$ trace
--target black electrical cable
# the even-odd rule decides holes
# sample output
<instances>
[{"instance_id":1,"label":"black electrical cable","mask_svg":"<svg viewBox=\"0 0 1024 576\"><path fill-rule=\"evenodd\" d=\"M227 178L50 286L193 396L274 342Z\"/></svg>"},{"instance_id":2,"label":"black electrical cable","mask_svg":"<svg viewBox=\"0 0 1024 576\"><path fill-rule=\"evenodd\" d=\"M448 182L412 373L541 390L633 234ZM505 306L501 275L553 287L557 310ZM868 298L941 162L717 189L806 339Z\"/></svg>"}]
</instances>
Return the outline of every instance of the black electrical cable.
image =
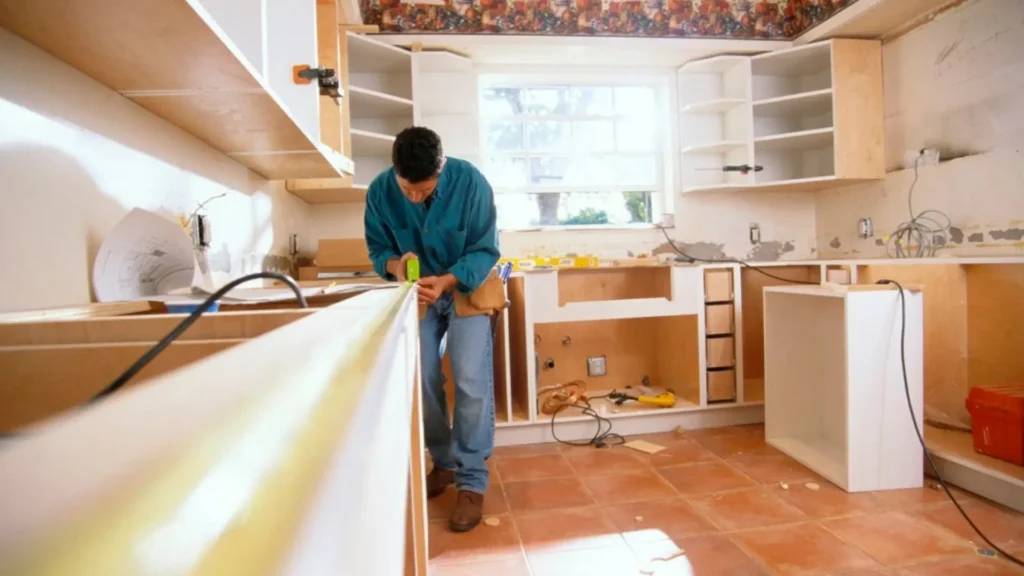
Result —
<instances>
[{"instance_id":1,"label":"black electrical cable","mask_svg":"<svg viewBox=\"0 0 1024 576\"><path fill-rule=\"evenodd\" d=\"M559 443L572 446L592 446L599 448L622 444L627 441L623 436L612 432L612 422L594 410L589 400L607 398L609 394L593 396L581 403L567 404L558 407L551 416L551 435ZM556 418L559 413L568 408L580 408L583 414L594 418L597 424L597 429L593 437L587 441L571 441L559 439L555 433Z\"/></svg>"},{"instance_id":2,"label":"black electrical cable","mask_svg":"<svg viewBox=\"0 0 1024 576\"><path fill-rule=\"evenodd\" d=\"M87 403L92 403L102 399L116 391L122 387L193 324L215 303L233 289L243 283L257 279L274 279L285 283L295 294L301 308L307 308L308 304L297 283L289 276L275 272L258 272L240 277L226 284L208 297L176 327L136 361L110 384L90 398Z\"/></svg>"},{"instance_id":3,"label":"black electrical cable","mask_svg":"<svg viewBox=\"0 0 1024 576\"><path fill-rule=\"evenodd\" d=\"M906 368L905 347L906 311L904 288L894 280L883 279L876 283L881 284L891 284L896 286L899 292L901 308L900 353L903 380L908 408L910 412L911 421L927 461L939 483L962 516L983 541L994 551L1019 566L1024 566L1022 561L998 547L978 528L954 497L940 473L927 449L923 435L919 426L918 426L911 399Z\"/></svg>"},{"instance_id":4,"label":"black electrical cable","mask_svg":"<svg viewBox=\"0 0 1024 576\"><path fill-rule=\"evenodd\" d=\"M664 227L657 226L662 232L670 246L679 254L690 261L709 263L735 263L747 268L755 271L763 275L780 281L794 284L813 285L819 285L819 282L804 281L788 279L771 274L756 266L752 265L740 260L724 258L720 259L706 259L693 256L686 253L679 248L671 238Z\"/></svg>"}]
</instances>

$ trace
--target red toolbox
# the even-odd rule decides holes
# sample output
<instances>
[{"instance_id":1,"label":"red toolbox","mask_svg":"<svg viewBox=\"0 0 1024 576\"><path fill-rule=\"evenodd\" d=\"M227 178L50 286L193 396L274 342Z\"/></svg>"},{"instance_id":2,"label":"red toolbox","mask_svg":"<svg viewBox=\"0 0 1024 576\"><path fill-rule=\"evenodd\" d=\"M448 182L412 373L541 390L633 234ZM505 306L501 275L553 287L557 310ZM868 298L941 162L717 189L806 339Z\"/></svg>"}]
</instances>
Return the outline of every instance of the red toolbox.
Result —
<instances>
[{"instance_id":1,"label":"red toolbox","mask_svg":"<svg viewBox=\"0 0 1024 576\"><path fill-rule=\"evenodd\" d=\"M989 388L972 387L966 401L966 407L972 418L973 442L975 451L983 454L1019 465L1024 466L1024 384L1013 384Z\"/></svg>"}]
</instances>

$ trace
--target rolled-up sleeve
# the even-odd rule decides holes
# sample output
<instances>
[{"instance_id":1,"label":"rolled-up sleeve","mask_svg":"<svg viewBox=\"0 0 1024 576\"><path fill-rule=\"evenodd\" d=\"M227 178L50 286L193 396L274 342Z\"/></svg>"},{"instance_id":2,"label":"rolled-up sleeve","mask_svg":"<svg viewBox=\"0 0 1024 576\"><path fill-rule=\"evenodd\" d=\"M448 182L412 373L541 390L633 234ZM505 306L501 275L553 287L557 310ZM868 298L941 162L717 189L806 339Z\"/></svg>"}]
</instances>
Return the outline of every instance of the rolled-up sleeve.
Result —
<instances>
[{"instance_id":1,"label":"rolled-up sleeve","mask_svg":"<svg viewBox=\"0 0 1024 576\"><path fill-rule=\"evenodd\" d=\"M473 175L473 188L470 200L470 217L467 226L466 246L463 255L449 271L458 281L458 291L468 294L480 286L500 257L496 224L496 212L492 189L482 174L476 171Z\"/></svg>"},{"instance_id":2,"label":"rolled-up sleeve","mask_svg":"<svg viewBox=\"0 0 1024 576\"><path fill-rule=\"evenodd\" d=\"M364 219L365 238L370 258L375 272L381 277L388 280L397 280L387 272L387 262L392 259L401 257L397 252L397 244L393 236L385 226L380 203L384 191L379 189L380 184L375 181L370 186L367 192Z\"/></svg>"}]
</instances>

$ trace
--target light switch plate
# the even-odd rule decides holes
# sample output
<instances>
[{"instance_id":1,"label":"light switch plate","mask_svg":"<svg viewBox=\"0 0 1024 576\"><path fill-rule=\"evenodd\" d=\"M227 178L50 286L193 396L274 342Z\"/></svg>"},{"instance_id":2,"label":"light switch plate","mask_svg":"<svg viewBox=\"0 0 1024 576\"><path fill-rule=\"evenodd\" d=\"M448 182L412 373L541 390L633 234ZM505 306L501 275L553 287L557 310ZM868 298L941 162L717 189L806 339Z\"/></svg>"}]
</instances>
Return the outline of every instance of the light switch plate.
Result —
<instances>
[{"instance_id":1,"label":"light switch plate","mask_svg":"<svg viewBox=\"0 0 1024 576\"><path fill-rule=\"evenodd\" d=\"M593 356L587 358L587 368L588 376L591 377L606 376L606 356Z\"/></svg>"}]
</instances>

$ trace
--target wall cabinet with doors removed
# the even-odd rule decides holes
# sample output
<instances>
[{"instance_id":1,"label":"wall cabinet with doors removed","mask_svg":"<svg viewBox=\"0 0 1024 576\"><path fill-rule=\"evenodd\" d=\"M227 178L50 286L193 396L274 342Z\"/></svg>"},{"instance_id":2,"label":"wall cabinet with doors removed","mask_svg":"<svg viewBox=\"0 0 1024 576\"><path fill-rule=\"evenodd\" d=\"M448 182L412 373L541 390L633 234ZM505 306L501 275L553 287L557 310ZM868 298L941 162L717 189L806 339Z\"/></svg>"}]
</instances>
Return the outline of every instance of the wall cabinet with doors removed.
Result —
<instances>
[{"instance_id":1,"label":"wall cabinet with doors removed","mask_svg":"<svg viewBox=\"0 0 1024 576\"><path fill-rule=\"evenodd\" d=\"M240 0L171 0L159 2L139 2L132 0L41 0L30 2L10 2L0 6L0 25L41 48L267 178L336 177L352 170L351 160L328 139L322 140L320 117L322 100L320 82L296 82L295 70L318 67L318 17L332 17L337 22L337 10L333 4L322 7L314 0L266 2L265 10Z\"/></svg>"},{"instance_id":2,"label":"wall cabinet with doors removed","mask_svg":"<svg viewBox=\"0 0 1024 576\"><path fill-rule=\"evenodd\" d=\"M884 178L884 138L880 42L869 40L831 40L820 43L753 56L721 56L686 64L678 71L678 91L680 103L681 187L684 192L745 189L770 190L814 190Z\"/></svg>"}]
</instances>

